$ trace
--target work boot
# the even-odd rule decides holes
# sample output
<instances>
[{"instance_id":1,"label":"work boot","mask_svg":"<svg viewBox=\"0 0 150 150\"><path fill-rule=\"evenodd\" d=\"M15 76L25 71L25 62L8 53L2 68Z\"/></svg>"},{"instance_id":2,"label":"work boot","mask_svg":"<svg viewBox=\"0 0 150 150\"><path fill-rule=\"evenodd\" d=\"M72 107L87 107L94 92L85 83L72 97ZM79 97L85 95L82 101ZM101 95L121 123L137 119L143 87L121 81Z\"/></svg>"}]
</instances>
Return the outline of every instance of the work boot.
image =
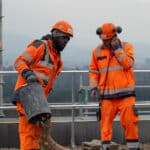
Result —
<instances>
[{"instance_id":1,"label":"work boot","mask_svg":"<svg viewBox=\"0 0 150 150\"><path fill-rule=\"evenodd\" d=\"M40 144L42 149L45 150L71 150L67 148L66 148L63 146L54 141L54 139L53 138L49 136L47 140L47 138L42 140L42 142Z\"/></svg>"},{"instance_id":2,"label":"work boot","mask_svg":"<svg viewBox=\"0 0 150 150\"><path fill-rule=\"evenodd\" d=\"M64 147L56 142L55 141L50 135L51 120L49 120L51 119L47 120L41 123L40 128L41 126L41 132L40 145L43 150L71 150L69 149Z\"/></svg>"}]
</instances>

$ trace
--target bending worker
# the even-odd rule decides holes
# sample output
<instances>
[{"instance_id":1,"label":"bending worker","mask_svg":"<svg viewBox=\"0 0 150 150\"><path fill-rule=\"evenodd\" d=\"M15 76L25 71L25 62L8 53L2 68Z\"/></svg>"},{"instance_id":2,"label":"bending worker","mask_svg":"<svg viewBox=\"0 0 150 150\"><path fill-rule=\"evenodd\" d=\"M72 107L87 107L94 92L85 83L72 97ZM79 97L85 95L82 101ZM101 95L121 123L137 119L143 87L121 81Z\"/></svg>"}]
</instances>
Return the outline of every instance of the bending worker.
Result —
<instances>
[{"instance_id":1,"label":"bending worker","mask_svg":"<svg viewBox=\"0 0 150 150\"><path fill-rule=\"evenodd\" d=\"M122 27L116 26L112 23L105 23L95 31L102 41L102 43L92 50L92 55L91 60L89 68L89 80L90 78L89 84L91 88L91 96L97 96L99 90L100 96L100 113L101 119L100 123L101 133L101 138L103 150L109 150L111 142L112 136L112 123L118 112L120 113L120 121L125 131L125 137L127 145L130 150L139 150L139 140L138 129L137 125L139 118L134 107L135 103L135 98L136 96L134 88L135 84L135 80L133 70L134 61L135 61L133 48L130 43L121 41L117 36L117 34L122 32Z\"/></svg>"},{"instance_id":2,"label":"bending worker","mask_svg":"<svg viewBox=\"0 0 150 150\"><path fill-rule=\"evenodd\" d=\"M72 36L73 38L73 29L71 25L67 22L65 21L59 21L52 27L51 32L52 33L45 36L40 40L35 40L31 43L28 46L22 54L15 60L14 65L15 68L18 72L18 77L15 88L15 101L17 109L18 112L20 116L19 119L19 127L20 145L20 149L23 150L39 150L40 148L39 141L41 134L41 129L38 125L28 122L25 112L25 110L21 101L19 98L19 89L24 85L27 83L39 82L42 86L44 92L47 98L50 93L52 89L54 82L61 71L62 71L63 65L61 57L61 53L69 41ZM56 148L57 144L52 142L51 148L48 149L50 149L57 150L62 149L58 147L57 146ZM31 98L31 102L32 104L32 100Z\"/></svg>"}]
</instances>

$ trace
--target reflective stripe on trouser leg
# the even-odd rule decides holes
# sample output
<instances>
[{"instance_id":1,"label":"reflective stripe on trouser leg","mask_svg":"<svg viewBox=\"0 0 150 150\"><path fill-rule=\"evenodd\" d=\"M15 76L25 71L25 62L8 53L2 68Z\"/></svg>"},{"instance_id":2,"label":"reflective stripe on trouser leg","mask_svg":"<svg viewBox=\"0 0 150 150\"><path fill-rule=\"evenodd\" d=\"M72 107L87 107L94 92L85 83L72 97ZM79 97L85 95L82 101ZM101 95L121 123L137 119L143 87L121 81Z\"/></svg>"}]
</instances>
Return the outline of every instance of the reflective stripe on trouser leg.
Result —
<instances>
[{"instance_id":1,"label":"reflective stripe on trouser leg","mask_svg":"<svg viewBox=\"0 0 150 150\"><path fill-rule=\"evenodd\" d=\"M127 146L129 149L130 150L139 150L140 145L138 140L126 140L127 142Z\"/></svg>"},{"instance_id":2,"label":"reflective stripe on trouser leg","mask_svg":"<svg viewBox=\"0 0 150 150\"><path fill-rule=\"evenodd\" d=\"M110 150L110 141L103 141L102 144L102 150Z\"/></svg>"}]
</instances>

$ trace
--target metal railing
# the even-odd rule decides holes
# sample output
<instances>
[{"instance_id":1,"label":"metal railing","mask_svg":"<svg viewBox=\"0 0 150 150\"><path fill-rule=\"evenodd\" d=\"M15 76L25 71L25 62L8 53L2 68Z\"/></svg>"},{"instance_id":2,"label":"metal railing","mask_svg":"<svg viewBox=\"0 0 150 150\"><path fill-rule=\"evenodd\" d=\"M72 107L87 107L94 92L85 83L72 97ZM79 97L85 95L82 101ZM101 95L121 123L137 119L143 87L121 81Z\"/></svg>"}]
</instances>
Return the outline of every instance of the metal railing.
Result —
<instances>
[{"instance_id":1,"label":"metal railing","mask_svg":"<svg viewBox=\"0 0 150 150\"><path fill-rule=\"evenodd\" d=\"M74 87L75 80L74 77L75 73L88 73L88 71L86 70L72 70L70 71L62 71L65 73L72 73L72 91L71 89L72 93L71 98L72 98L71 103L67 104L63 103L59 104L56 104L58 103L52 104L50 102L48 107L52 109L70 109L72 110L71 115L72 113L71 118L72 118L71 121L71 145L73 149L75 146L75 131L74 127L75 129L74 123L75 125L75 109L84 108L90 109L93 108L98 108L99 106L99 104L97 103L92 103L80 104L75 102ZM146 102L139 102L135 104L136 108L139 109L143 109L148 108L149 110L150 106L150 102L148 101ZM1 104L0 106L0 110L6 110L15 109L16 107L12 105L8 105L6 106ZM17 74L17 72L15 71L0 71L0 75L5 74ZM140 86L135 86L138 88L150 88L150 85L138 85ZM134 70L134 72L142 72L147 73L149 72L150 74L150 70ZM143 113L150 114L150 111L146 111ZM141 113L142 115L142 112Z\"/></svg>"}]
</instances>

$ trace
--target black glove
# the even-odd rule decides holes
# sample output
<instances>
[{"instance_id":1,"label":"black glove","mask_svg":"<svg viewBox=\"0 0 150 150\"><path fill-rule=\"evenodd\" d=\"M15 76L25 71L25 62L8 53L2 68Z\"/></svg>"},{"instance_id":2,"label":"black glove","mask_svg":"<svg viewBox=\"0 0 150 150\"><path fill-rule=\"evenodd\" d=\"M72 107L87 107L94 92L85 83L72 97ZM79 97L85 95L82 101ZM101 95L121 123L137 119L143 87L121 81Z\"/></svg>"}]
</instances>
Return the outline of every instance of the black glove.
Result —
<instances>
[{"instance_id":1,"label":"black glove","mask_svg":"<svg viewBox=\"0 0 150 150\"><path fill-rule=\"evenodd\" d=\"M113 51L114 49L114 51L118 49L122 48L121 43L121 41L116 37L114 37L111 41L111 47Z\"/></svg>"},{"instance_id":2,"label":"black glove","mask_svg":"<svg viewBox=\"0 0 150 150\"><path fill-rule=\"evenodd\" d=\"M39 82L35 74L32 70L28 69L24 69L26 70L23 70L22 75L27 81L27 83L35 82Z\"/></svg>"},{"instance_id":3,"label":"black glove","mask_svg":"<svg viewBox=\"0 0 150 150\"><path fill-rule=\"evenodd\" d=\"M30 75L29 77L28 75L27 81L28 83L35 82L39 82L36 76L37 75Z\"/></svg>"},{"instance_id":4,"label":"black glove","mask_svg":"<svg viewBox=\"0 0 150 150\"><path fill-rule=\"evenodd\" d=\"M41 123L46 121L50 119L51 118L51 114L49 113L42 113L40 114L35 116L30 119L30 123L34 123L33 124L37 123Z\"/></svg>"}]
</instances>

